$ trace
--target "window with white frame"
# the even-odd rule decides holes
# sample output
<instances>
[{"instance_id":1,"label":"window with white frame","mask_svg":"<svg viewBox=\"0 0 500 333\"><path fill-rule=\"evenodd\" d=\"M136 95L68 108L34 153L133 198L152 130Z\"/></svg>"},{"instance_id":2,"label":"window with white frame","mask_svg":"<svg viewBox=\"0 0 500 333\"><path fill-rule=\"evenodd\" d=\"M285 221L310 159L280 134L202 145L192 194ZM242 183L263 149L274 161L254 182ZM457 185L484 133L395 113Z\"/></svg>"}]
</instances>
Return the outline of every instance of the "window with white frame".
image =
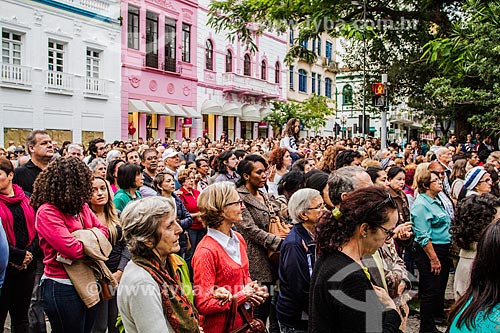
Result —
<instances>
[{"instance_id":1,"label":"window with white frame","mask_svg":"<svg viewBox=\"0 0 500 333\"><path fill-rule=\"evenodd\" d=\"M89 78L99 78L100 74L100 63L101 51L89 48L87 48L86 61L86 76Z\"/></svg>"},{"instance_id":2,"label":"window with white frame","mask_svg":"<svg viewBox=\"0 0 500 333\"><path fill-rule=\"evenodd\" d=\"M53 71L60 72L64 72L64 60L65 48L65 44L54 40L48 40L48 70Z\"/></svg>"},{"instance_id":3,"label":"window with white frame","mask_svg":"<svg viewBox=\"0 0 500 333\"><path fill-rule=\"evenodd\" d=\"M267 65L265 61L262 61L261 64L261 79L263 80L267 80Z\"/></svg>"},{"instance_id":4,"label":"window with white frame","mask_svg":"<svg viewBox=\"0 0 500 333\"><path fill-rule=\"evenodd\" d=\"M165 46L164 55L165 59L164 66L164 70L172 72L176 72L176 21L173 19L165 18Z\"/></svg>"},{"instance_id":5,"label":"window with white frame","mask_svg":"<svg viewBox=\"0 0 500 333\"><path fill-rule=\"evenodd\" d=\"M205 56L205 68L208 70L213 70L213 58L214 54L213 51L213 45L212 41L208 40L206 41Z\"/></svg>"},{"instance_id":6,"label":"window with white frame","mask_svg":"<svg viewBox=\"0 0 500 333\"><path fill-rule=\"evenodd\" d=\"M227 50L225 61L226 61L225 66L225 72L232 72L233 60L232 52L229 50Z\"/></svg>"},{"instance_id":7,"label":"window with white frame","mask_svg":"<svg viewBox=\"0 0 500 333\"><path fill-rule=\"evenodd\" d=\"M17 32L13 32L2 30L2 62L4 63L16 65L21 65L21 58L22 38L22 34Z\"/></svg>"},{"instance_id":8,"label":"window with white frame","mask_svg":"<svg viewBox=\"0 0 500 333\"><path fill-rule=\"evenodd\" d=\"M251 60L249 55L247 54L245 54L244 57L244 75L249 76L251 75Z\"/></svg>"},{"instance_id":9,"label":"window with white frame","mask_svg":"<svg viewBox=\"0 0 500 333\"><path fill-rule=\"evenodd\" d=\"M139 50L139 8L132 6L128 6L128 25L127 30L128 48Z\"/></svg>"},{"instance_id":10,"label":"window with white frame","mask_svg":"<svg viewBox=\"0 0 500 333\"><path fill-rule=\"evenodd\" d=\"M311 75L312 79L311 86L312 91L311 89L312 94L313 93L315 93L316 89L316 73L312 72Z\"/></svg>"},{"instance_id":11,"label":"window with white frame","mask_svg":"<svg viewBox=\"0 0 500 333\"><path fill-rule=\"evenodd\" d=\"M329 78L325 78L325 96L329 98L333 97L332 96L332 80Z\"/></svg>"},{"instance_id":12,"label":"window with white frame","mask_svg":"<svg viewBox=\"0 0 500 333\"><path fill-rule=\"evenodd\" d=\"M156 13L148 12L146 14L146 66L154 68L158 68L158 16Z\"/></svg>"},{"instance_id":13,"label":"window with white frame","mask_svg":"<svg viewBox=\"0 0 500 333\"><path fill-rule=\"evenodd\" d=\"M276 62L275 67L275 83L279 84L280 82L280 63L278 62Z\"/></svg>"}]
</instances>

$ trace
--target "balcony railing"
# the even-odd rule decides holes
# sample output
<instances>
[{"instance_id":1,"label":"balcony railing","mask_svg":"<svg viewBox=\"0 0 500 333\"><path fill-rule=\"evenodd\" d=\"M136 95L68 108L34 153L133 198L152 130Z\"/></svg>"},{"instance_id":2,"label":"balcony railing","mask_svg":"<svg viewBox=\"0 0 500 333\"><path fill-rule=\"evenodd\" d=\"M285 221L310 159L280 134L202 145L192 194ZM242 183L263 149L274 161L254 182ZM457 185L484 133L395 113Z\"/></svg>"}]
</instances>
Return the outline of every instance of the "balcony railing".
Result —
<instances>
[{"instance_id":1,"label":"balcony railing","mask_svg":"<svg viewBox=\"0 0 500 333\"><path fill-rule=\"evenodd\" d=\"M166 56L165 61L163 64L163 70L166 71L173 72L177 72L177 63L175 58L167 58Z\"/></svg>"},{"instance_id":2,"label":"balcony railing","mask_svg":"<svg viewBox=\"0 0 500 333\"><path fill-rule=\"evenodd\" d=\"M271 97L279 97L280 93L279 88L279 84L273 83L263 80L255 78L234 73L222 73L222 81L224 86L232 86L232 89L236 92L240 91L243 92L248 91L250 94L263 95Z\"/></svg>"},{"instance_id":3,"label":"balcony railing","mask_svg":"<svg viewBox=\"0 0 500 333\"><path fill-rule=\"evenodd\" d=\"M20 86L31 87L32 83L32 68L24 66L6 63L1 63L1 82L13 85Z\"/></svg>"},{"instance_id":4,"label":"balcony railing","mask_svg":"<svg viewBox=\"0 0 500 333\"><path fill-rule=\"evenodd\" d=\"M102 79L90 77L86 77L85 80L85 87L84 94L88 95L101 96L106 96L106 81Z\"/></svg>"},{"instance_id":5,"label":"balcony railing","mask_svg":"<svg viewBox=\"0 0 500 333\"><path fill-rule=\"evenodd\" d=\"M59 1L70 5L76 7L92 12L107 16L110 14L110 0L59 0Z\"/></svg>"},{"instance_id":6,"label":"balcony railing","mask_svg":"<svg viewBox=\"0 0 500 333\"><path fill-rule=\"evenodd\" d=\"M156 68L158 68L158 55L153 53L147 53L146 56L145 63L147 67Z\"/></svg>"},{"instance_id":7,"label":"balcony railing","mask_svg":"<svg viewBox=\"0 0 500 333\"><path fill-rule=\"evenodd\" d=\"M46 89L54 91L69 92L73 92L73 83L74 75L72 74L62 72L52 71L49 70L45 72L46 74Z\"/></svg>"}]
</instances>

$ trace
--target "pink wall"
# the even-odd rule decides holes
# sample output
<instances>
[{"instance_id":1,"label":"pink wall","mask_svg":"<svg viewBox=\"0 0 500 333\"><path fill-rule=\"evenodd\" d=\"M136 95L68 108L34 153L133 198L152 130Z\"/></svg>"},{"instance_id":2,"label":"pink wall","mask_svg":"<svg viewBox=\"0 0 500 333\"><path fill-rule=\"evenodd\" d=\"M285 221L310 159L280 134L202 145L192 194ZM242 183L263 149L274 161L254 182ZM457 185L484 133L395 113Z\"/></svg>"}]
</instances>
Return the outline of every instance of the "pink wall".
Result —
<instances>
[{"instance_id":1,"label":"pink wall","mask_svg":"<svg viewBox=\"0 0 500 333\"><path fill-rule=\"evenodd\" d=\"M121 2L122 30L122 140L127 139L128 135L128 99L136 99L144 101L151 101L189 106L196 108L197 80L196 48L197 44L197 3L186 0L181 1L174 0L170 1L158 0L126 0ZM162 68L164 60L165 17L176 20L176 50L177 72L175 73L145 66L146 52L146 12L151 12L158 15L158 67ZM129 4L139 9L139 50L128 48L127 43L128 11ZM182 62L182 23L186 23L191 25L190 63ZM139 118L141 123L135 125L139 130L139 135L145 137L145 115ZM164 139L164 128L165 122L164 117L159 117L158 125L159 137ZM180 138L182 128L176 125L176 136Z\"/></svg>"}]
</instances>

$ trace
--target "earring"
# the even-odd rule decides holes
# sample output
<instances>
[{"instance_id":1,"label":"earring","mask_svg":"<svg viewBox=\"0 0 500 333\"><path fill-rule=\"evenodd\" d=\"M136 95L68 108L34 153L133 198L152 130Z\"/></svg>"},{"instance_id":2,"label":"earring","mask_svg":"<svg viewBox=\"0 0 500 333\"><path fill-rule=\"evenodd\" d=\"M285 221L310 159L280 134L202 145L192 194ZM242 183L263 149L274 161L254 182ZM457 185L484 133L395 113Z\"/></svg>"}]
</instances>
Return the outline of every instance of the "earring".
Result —
<instances>
[{"instance_id":1,"label":"earring","mask_svg":"<svg viewBox=\"0 0 500 333\"><path fill-rule=\"evenodd\" d=\"M362 237L365 238L367 237L367 234L363 234Z\"/></svg>"}]
</instances>

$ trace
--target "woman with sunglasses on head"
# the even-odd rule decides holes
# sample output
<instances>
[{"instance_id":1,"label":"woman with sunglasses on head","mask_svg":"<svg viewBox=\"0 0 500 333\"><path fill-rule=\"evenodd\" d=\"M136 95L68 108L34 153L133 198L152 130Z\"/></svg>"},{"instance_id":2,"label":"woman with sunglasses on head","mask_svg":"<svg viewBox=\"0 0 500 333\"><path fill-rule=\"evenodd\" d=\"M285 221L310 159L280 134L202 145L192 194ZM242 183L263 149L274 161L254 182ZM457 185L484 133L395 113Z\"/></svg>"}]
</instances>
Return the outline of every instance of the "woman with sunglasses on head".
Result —
<instances>
[{"instance_id":1,"label":"woman with sunglasses on head","mask_svg":"<svg viewBox=\"0 0 500 333\"><path fill-rule=\"evenodd\" d=\"M439 332L435 325L435 318L444 317L444 299L451 263L449 252L451 239L450 228L450 217L438 195L443 189L443 181L435 172L425 171L417 180L419 195L415 201L411 210L411 220L416 243L415 260L419 273L420 322L420 333Z\"/></svg>"},{"instance_id":2,"label":"woman with sunglasses on head","mask_svg":"<svg viewBox=\"0 0 500 333\"><path fill-rule=\"evenodd\" d=\"M309 332L363 332L368 331L397 332L402 321L394 303L384 288L374 286L371 277L360 258L375 253L392 235L398 219L396 204L381 186L369 186L352 191L340 204L340 208L334 210L332 219L322 219L316 227L315 238L317 258L311 280L309 300Z\"/></svg>"},{"instance_id":3,"label":"woman with sunglasses on head","mask_svg":"<svg viewBox=\"0 0 500 333\"><path fill-rule=\"evenodd\" d=\"M198 203L203 223L207 228L207 234L198 245L193 257L194 285L199 288L195 298L195 304L202 318L201 325L206 333L223 333L235 330L244 324L244 320L238 310L234 315L234 320L229 319L229 327L224 331L225 323L231 315L231 307L234 297L238 307L247 302L252 306L259 306L268 296L264 288L258 286L257 281L252 281L250 276L246 242L240 234L231 228L242 223L244 206L233 183L229 182L219 182L208 186L199 196ZM225 288L217 288L221 285Z\"/></svg>"}]
</instances>

